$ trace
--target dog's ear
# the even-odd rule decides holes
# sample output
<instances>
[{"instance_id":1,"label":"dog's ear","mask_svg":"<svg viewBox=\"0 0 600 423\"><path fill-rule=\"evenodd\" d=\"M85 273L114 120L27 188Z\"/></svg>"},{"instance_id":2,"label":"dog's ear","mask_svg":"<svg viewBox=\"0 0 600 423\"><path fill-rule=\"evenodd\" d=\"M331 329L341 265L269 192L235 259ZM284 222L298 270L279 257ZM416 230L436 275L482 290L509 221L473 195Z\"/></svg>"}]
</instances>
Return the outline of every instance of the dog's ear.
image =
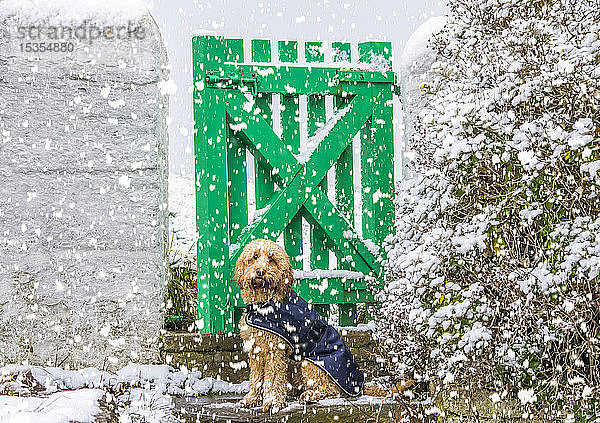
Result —
<instances>
[{"instance_id":1,"label":"dog's ear","mask_svg":"<svg viewBox=\"0 0 600 423\"><path fill-rule=\"evenodd\" d=\"M237 262L236 263L234 274L235 279L239 288L243 288L243 281L242 283L243 272L245 259L246 253L245 255L246 250L245 247L244 249L238 258Z\"/></svg>"},{"instance_id":2,"label":"dog's ear","mask_svg":"<svg viewBox=\"0 0 600 423\"><path fill-rule=\"evenodd\" d=\"M290 261L288 256L284 252L285 256L285 260L283 262L282 276L283 280L283 289L285 294L289 293L292 289L294 280L293 273L293 269Z\"/></svg>"}]
</instances>

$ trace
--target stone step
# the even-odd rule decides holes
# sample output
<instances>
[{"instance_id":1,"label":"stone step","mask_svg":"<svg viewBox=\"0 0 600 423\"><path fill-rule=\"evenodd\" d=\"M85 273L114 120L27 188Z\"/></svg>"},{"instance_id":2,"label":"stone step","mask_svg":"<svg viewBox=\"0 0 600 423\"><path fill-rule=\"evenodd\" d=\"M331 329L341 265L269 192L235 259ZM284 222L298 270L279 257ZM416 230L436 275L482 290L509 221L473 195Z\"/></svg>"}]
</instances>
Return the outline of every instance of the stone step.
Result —
<instances>
[{"instance_id":1,"label":"stone step","mask_svg":"<svg viewBox=\"0 0 600 423\"><path fill-rule=\"evenodd\" d=\"M381 398L367 397L362 397L354 401L343 399L324 400L316 404L302 405L296 401L288 403L287 407L277 413L272 414L263 412L258 409L242 409L237 404L243 396L235 396L224 395L220 396L206 396L195 398L174 398L174 403L177 416L186 422L192 423L226 422L237 423L241 422L250 423L260 422L269 423L281 422L292 423L321 423L342 422L347 423L354 422L377 421L382 423L403 421L404 408L401 404L388 402L384 403Z\"/></svg>"},{"instance_id":2,"label":"stone step","mask_svg":"<svg viewBox=\"0 0 600 423\"><path fill-rule=\"evenodd\" d=\"M161 358L163 362L177 368L183 366L192 371L201 371L204 377L211 377L234 383L239 383L249 379L248 355L242 349L243 342L239 334L223 335L210 335L185 332L167 332L162 336L161 345ZM351 350L359 366L364 371L367 382L375 377L388 375L383 361L377 354L378 349L370 331L350 328L345 328L339 330L346 344Z\"/></svg>"}]
</instances>

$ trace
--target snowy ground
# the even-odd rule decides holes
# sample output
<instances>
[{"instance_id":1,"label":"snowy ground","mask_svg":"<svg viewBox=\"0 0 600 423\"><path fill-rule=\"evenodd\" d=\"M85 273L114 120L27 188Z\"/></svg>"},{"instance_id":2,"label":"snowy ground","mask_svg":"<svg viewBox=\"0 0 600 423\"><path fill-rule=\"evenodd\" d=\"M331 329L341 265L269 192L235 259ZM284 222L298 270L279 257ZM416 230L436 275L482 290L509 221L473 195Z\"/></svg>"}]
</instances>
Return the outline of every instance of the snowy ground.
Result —
<instances>
[{"instance_id":1,"label":"snowy ground","mask_svg":"<svg viewBox=\"0 0 600 423\"><path fill-rule=\"evenodd\" d=\"M113 374L92 368L71 371L52 367L22 366L11 365L0 368L0 393L5 394L0 396L0 422L31 422L58 423L75 421L80 422L93 422L98 414L112 410L118 415L120 422L142 421L149 422L160 422L177 421L172 415L172 396L196 396L211 393L219 394L228 393L241 394L248 391L248 382L233 384L210 378L202 378L201 372L190 372L183 369L177 370L165 365L135 365L131 364Z\"/></svg>"},{"instance_id":2,"label":"snowy ground","mask_svg":"<svg viewBox=\"0 0 600 423\"><path fill-rule=\"evenodd\" d=\"M167 365L138 365L130 364L114 374L92 368L71 370L49 367L11 365L0 368L0 401L0 423L33 422L56 423L81 422L94 422L99 415L117 415L120 422L179 422L174 413L174 397L193 397L209 394L228 394L241 395L248 391L248 382L233 384L211 378L202 378L201 372L191 372L184 369L177 370ZM356 405L381 403L381 398L364 396L352 402ZM344 399L322 400L319 405L328 406L347 405ZM292 412L303 407L292 401L284 411ZM235 407L235 403L214 404L213 407Z\"/></svg>"},{"instance_id":3,"label":"snowy ground","mask_svg":"<svg viewBox=\"0 0 600 423\"><path fill-rule=\"evenodd\" d=\"M0 396L0 422L27 422L31 421L56 422L68 422L72 421L85 422L93 421L93 417L101 412L99 405L99 401L105 396L105 392L100 389L81 389L79 390L55 393L45 397L30 397L24 398L16 396Z\"/></svg>"}]
</instances>

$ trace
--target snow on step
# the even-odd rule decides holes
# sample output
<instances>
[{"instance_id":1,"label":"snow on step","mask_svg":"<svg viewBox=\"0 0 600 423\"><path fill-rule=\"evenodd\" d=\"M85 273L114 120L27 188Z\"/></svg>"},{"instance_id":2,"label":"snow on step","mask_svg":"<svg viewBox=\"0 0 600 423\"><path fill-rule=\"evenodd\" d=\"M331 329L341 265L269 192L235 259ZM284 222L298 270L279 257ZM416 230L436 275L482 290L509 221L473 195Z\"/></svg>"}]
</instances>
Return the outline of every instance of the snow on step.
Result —
<instances>
[{"instance_id":1,"label":"snow on step","mask_svg":"<svg viewBox=\"0 0 600 423\"><path fill-rule=\"evenodd\" d=\"M55 367L27 366L8 365L0 368L0 381L6 381L13 380L13 391L20 392L18 384L22 382L28 389L36 384L42 394L46 395L59 391L114 387L118 385L125 387L143 387L157 391L162 394L186 395L191 396L212 393L244 393L248 391L248 381L236 384L208 377L203 377L202 371L189 371L185 369L177 370L167 365L150 365L130 364L113 373L99 370L95 368L85 368L77 370L67 370Z\"/></svg>"},{"instance_id":2,"label":"snow on step","mask_svg":"<svg viewBox=\"0 0 600 423\"><path fill-rule=\"evenodd\" d=\"M293 273L294 279L300 280L301 279L316 279L335 278L339 278L349 280L357 280L364 279L366 276L362 273L353 271L345 270L329 270L317 269L315 270L306 271L300 270L294 270Z\"/></svg>"}]
</instances>

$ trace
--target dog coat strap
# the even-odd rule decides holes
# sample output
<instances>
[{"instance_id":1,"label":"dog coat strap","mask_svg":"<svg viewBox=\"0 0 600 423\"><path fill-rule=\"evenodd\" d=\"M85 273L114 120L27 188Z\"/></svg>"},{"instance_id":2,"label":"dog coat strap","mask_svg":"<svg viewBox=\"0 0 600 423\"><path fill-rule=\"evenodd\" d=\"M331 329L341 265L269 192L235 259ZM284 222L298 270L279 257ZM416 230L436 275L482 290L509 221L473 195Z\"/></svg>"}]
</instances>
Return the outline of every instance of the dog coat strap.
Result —
<instances>
[{"instance_id":1,"label":"dog coat strap","mask_svg":"<svg viewBox=\"0 0 600 423\"><path fill-rule=\"evenodd\" d=\"M294 350L290 356L290 358L296 361L300 361L308 356L309 353L315 349L323 336L327 328L327 324L320 319L315 319L307 330L305 335L300 338L294 345Z\"/></svg>"}]
</instances>

